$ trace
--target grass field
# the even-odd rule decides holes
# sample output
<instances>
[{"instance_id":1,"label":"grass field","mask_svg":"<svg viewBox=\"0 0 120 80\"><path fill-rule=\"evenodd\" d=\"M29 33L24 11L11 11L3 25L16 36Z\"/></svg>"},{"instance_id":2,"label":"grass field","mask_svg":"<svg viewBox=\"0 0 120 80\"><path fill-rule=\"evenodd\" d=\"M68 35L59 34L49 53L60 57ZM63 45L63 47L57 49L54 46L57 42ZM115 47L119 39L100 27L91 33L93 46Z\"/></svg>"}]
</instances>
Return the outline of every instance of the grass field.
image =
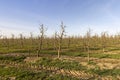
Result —
<instances>
[{"instance_id":1,"label":"grass field","mask_svg":"<svg viewBox=\"0 0 120 80\"><path fill-rule=\"evenodd\" d=\"M102 53L95 53L95 52L90 54L90 62L87 61L87 53L85 52L80 52L76 50L76 51L65 50L61 53L61 57L59 60L57 57L57 52L53 50L42 50L39 58L37 55L34 50L30 52L32 53L28 53L27 50L20 50L15 49L17 50L11 50L9 53L9 51L6 53L1 53L0 58L0 79L3 80L43 80L62 80L60 79L67 80L105 80L107 79L112 80L116 80L120 79L120 62L119 57L120 59L120 54L118 53L117 52L119 50L114 50L114 52L116 52L116 54L109 54L108 52ZM111 52L113 52L112 51L108 51Z\"/></svg>"},{"instance_id":2,"label":"grass field","mask_svg":"<svg viewBox=\"0 0 120 80\"><path fill-rule=\"evenodd\" d=\"M63 23L61 27L63 33L59 34L56 35L58 36L50 37L45 37L45 35L43 35L44 31L39 31L43 33L37 37L23 37L22 33L21 36L16 38L13 37L9 38L3 38L5 37L0 38L0 80L120 80L120 54L119 35L109 35L105 33L101 34L100 36L96 35L91 36L89 31L88 33L83 36L77 36L79 37L74 36L64 37L64 30ZM42 26L40 30L44 30L44 26Z\"/></svg>"}]
</instances>

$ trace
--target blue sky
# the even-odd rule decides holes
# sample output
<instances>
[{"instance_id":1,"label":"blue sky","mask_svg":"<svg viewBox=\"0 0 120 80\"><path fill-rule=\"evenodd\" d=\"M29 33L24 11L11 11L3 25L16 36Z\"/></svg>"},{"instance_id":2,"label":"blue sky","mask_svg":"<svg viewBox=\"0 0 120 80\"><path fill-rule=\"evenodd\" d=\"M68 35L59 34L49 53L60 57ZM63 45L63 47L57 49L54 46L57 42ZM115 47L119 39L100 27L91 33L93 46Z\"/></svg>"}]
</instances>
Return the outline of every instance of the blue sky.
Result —
<instances>
[{"instance_id":1,"label":"blue sky","mask_svg":"<svg viewBox=\"0 0 120 80\"><path fill-rule=\"evenodd\" d=\"M39 34L39 24L44 24L48 29L46 34L51 35L56 31L60 30L59 29L60 23L62 20L67 27L66 28L67 35L78 35L83 34L90 28L92 29L93 33L99 33L105 31L107 31L112 34L119 32L120 32L120 0L0 0L0 33L5 35L10 36L12 33L16 35L16 36L21 33L22 33L25 35L29 35L30 32L33 32L34 36L35 35Z\"/></svg>"}]
</instances>

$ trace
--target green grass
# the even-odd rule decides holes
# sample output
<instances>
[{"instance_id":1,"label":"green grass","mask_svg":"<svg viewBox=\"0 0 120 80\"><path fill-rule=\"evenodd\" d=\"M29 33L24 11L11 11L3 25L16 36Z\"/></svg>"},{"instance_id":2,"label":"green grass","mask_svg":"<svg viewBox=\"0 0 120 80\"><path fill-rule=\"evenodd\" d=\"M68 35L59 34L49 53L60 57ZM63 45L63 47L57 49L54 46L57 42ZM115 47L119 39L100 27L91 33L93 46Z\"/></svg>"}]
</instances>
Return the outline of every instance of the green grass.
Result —
<instances>
[{"instance_id":1,"label":"green grass","mask_svg":"<svg viewBox=\"0 0 120 80\"><path fill-rule=\"evenodd\" d=\"M0 48L0 53L27 53L29 51L26 49L12 49L2 48L1 50Z\"/></svg>"},{"instance_id":2,"label":"green grass","mask_svg":"<svg viewBox=\"0 0 120 80\"><path fill-rule=\"evenodd\" d=\"M45 71L44 69L44 71L42 70L38 72L32 72L31 70L29 71L25 70L21 68L17 69L19 68L9 67L6 68L5 66L4 66L0 66L0 76L4 77L5 79L6 80L10 80L10 77L15 77L16 79L14 80L62 80L60 79L65 80L79 80L77 78L69 77L71 76L67 77L69 76L64 76L60 74L53 74L49 71Z\"/></svg>"},{"instance_id":3,"label":"green grass","mask_svg":"<svg viewBox=\"0 0 120 80\"><path fill-rule=\"evenodd\" d=\"M27 57L23 56L0 56L0 60L5 60L12 61L21 62Z\"/></svg>"},{"instance_id":4,"label":"green grass","mask_svg":"<svg viewBox=\"0 0 120 80\"><path fill-rule=\"evenodd\" d=\"M93 74L96 74L100 76L115 76L120 75L120 69L102 69L102 70L98 67L96 67L96 68L88 70L86 71Z\"/></svg>"},{"instance_id":5,"label":"green grass","mask_svg":"<svg viewBox=\"0 0 120 80\"><path fill-rule=\"evenodd\" d=\"M120 59L120 54L106 54L98 52L99 53L90 53L90 57L99 58L99 59L104 58L109 58L116 59ZM60 53L61 55L72 56L77 57L75 56L83 57L87 57L88 53L87 55L87 52L73 51L65 50ZM6 50L5 48L1 48L3 49L0 49L0 53L29 53L29 50L27 49L14 49ZM43 50L39 53L42 54L46 54L57 55L57 51L55 50ZM30 50L30 53L34 55L35 54L37 54L37 51L35 50Z\"/></svg>"},{"instance_id":6,"label":"green grass","mask_svg":"<svg viewBox=\"0 0 120 80\"><path fill-rule=\"evenodd\" d=\"M116 59L120 59L120 54L106 54L98 52L99 53L90 53L90 57L99 58L99 59L104 58L109 58ZM87 55L87 52L85 52L73 51L74 52L70 51L66 50L67 51L63 51L59 54L68 56L81 57L87 57L88 53ZM40 54L46 54L57 55L57 51L53 50L42 50Z\"/></svg>"},{"instance_id":7,"label":"green grass","mask_svg":"<svg viewBox=\"0 0 120 80\"><path fill-rule=\"evenodd\" d=\"M96 74L100 76L115 76L120 75L120 69L100 69L100 67L96 66L96 63L92 62L88 63L89 65L93 65L97 67L90 69L89 69L86 67L81 65L77 62L73 61L74 62L70 61L72 62L69 61L56 59L54 60L55 59L41 58L42 59L38 60L37 64L39 65L50 66L58 67L59 68L64 69L68 70L66 69L72 70L76 70L81 71L79 70L84 71L87 73Z\"/></svg>"},{"instance_id":8,"label":"green grass","mask_svg":"<svg viewBox=\"0 0 120 80\"><path fill-rule=\"evenodd\" d=\"M86 67L81 65L79 62L71 61L61 60L57 59L53 60L55 59L42 58L41 59L37 61L37 63L38 65L51 66L57 67L63 69L76 70L85 70L86 68Z\"/></svg>"},{"instance_id":9,"label":"green grass","mask_svg":"<svg viewBox=\"0 0 120 80\"><path fill-rule=\"evenodd\" d=\"M116 59L120 59L120 54L108 54L98 53L97 53L90 54L90 57L101 58L99 59L104 58L109 58Z\"/></svg>"}]
</instances>

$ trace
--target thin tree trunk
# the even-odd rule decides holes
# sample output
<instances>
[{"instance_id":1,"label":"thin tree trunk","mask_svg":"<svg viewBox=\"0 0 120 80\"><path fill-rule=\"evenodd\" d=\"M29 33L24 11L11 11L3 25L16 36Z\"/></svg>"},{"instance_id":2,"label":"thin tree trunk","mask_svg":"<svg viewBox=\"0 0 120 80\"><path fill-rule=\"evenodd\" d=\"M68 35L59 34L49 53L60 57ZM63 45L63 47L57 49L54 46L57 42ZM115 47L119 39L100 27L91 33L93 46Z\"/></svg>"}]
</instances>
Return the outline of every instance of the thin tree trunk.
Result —
<instances>
[{"instance_id":1,"label":"thin tree trunk","mask_svg":"<svg viewBox=\"0 0 120 80\"><path fill-rule=\"evenodd\" d=\"M88 55L88 62L90 62L90 52L89 47L87 47Z\"/></svg>"}]
</instances>

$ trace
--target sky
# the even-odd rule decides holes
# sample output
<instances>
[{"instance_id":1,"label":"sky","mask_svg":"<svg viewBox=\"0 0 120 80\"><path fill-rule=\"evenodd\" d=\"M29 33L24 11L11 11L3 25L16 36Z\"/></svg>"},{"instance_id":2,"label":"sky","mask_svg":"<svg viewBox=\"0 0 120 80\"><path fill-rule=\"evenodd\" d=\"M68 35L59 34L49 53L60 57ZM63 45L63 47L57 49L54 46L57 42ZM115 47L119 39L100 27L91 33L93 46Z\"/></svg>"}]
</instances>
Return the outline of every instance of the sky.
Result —
<instances>
[{"instance_id":1,"label":"sky","mask_svg":"<svg viewBox=\"0 0 120 80\"><path fill-rule=\"evenodd\" d=\"M54 34L55 30L59 32L61 21L63 21L65 26L66 26L66 35L83 35L89 28L91 29L93 33L100 33L106 31L111 34L119 33L120 31L120 0L0 0L0 34L8 36L12 35L10 34L15 34L15 36L19 36L20 32L21 33L24 35L29 36L30 31L31 32L35 35L39 35L39 30L40 24L45 24L43 25L47 28L46 35L50 36Z\"/></svg>"}]
</instances>

